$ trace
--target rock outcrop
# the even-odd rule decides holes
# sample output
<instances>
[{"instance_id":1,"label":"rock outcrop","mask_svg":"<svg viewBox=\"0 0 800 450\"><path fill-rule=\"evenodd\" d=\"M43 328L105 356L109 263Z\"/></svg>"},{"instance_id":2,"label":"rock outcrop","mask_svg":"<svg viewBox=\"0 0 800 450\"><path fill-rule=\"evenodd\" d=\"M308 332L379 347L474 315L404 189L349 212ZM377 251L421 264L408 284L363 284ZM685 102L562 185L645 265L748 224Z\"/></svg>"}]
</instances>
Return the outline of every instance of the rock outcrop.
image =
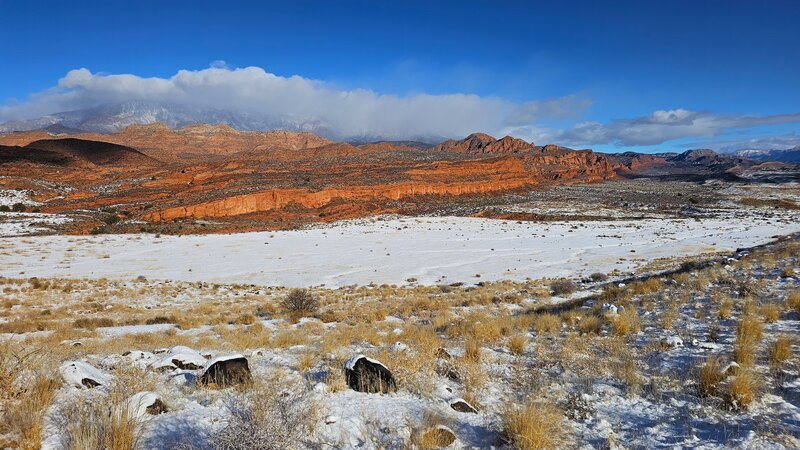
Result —
<instances>
[{"instance_id":1,"label":"rock outcrop","mask_svg":"<svg viewBox=\"0 0 800 450\"><path fill-rule=\"evenodd\" d=\"M506 136L500 139L496 139L489 135L482 133L475 133L462 140L448 140L434 147L433 150L439 152L451 152L477 154L499 154L516 153L535 148L534 143L529 143L521 139Z\"/></svg>"}]
</instances>

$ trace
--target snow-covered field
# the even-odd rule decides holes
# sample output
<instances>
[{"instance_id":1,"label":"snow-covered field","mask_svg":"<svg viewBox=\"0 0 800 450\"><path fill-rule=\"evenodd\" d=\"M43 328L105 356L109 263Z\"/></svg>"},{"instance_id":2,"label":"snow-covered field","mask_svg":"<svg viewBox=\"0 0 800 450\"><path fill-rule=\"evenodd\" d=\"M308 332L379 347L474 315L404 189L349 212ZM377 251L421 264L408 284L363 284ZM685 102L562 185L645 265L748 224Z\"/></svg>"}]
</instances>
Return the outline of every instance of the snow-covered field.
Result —
<instances>
[{"instance_id":1,"label":"snow-covered field","mask_svg":"<svg viewBox=\"0 0 800 450\"><path fill-rule=\"evenodd\" d=\"M773 237L800 231L800 221L790 212L762 214L742 211L723 218L541 223L453 217L398 218L382 220L359 220L301 230L200 236L111 235L91 236L48 236L0 239L0 277L100 277L130 279L142 275L150 279L158 279L291 286L340 286L353 284L386 283L404 284L410 277L422 284L480 281L587 275L594 272L631 271L655 259L720 251L730 251L767 242Z\"/></svg>"}]
</instances>

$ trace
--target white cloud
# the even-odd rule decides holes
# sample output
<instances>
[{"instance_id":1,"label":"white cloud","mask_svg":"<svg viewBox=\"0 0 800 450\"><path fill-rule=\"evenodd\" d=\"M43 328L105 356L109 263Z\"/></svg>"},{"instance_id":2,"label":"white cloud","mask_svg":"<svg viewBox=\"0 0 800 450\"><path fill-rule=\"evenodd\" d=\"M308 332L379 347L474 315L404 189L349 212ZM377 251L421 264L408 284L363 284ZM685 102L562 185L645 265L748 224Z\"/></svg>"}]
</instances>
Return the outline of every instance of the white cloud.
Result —
<instances>
[{"instance_id":1,"label":"white cloud","mask_svg":"<svg viewBox=\"0 0 800 450\"><path fill-rule=\"evenodd\" d=\"M800 113L756 116L740 115L722 115L706 112L699 112L682 109L656 111L649 115L636 118L614 120L604 124L597 122L581 122L568 129L547 132L546 137L554 142L575 146L609 144L621 146L656 145L672 140L693 137L710 137L717 136L729 130L744 129L765 125L774 125L800 122Z\"/></svg>"},{"instance_id":2,"label":"white cloud","mask_svg":"<svg viewBox=\"0 0 800 450\"><path fill-rule=\"evenodd\" d=\"M515 102L495 97L484 97L468 94L431 95L425 94L402 96L381 94L365 89L341 90L321 81L295 76L287 77L277 76L258 67L228 69L222 61L215 61L210 68L202 70L182 70L169 78L146 78L129 74L96 74L84 68L70 71L52 88L32 95L25 101L0 107L0 122L38 117L49 114L132 100L154 101L264 115L289 123L312 123L321 124L343 138L368 135L395 138L423 136L462 137L476 131L499 133L508 128L529 125L543 118L574 115L587 106L589 101L575 96L539 101Z\"/></svg>"}]
</instances>

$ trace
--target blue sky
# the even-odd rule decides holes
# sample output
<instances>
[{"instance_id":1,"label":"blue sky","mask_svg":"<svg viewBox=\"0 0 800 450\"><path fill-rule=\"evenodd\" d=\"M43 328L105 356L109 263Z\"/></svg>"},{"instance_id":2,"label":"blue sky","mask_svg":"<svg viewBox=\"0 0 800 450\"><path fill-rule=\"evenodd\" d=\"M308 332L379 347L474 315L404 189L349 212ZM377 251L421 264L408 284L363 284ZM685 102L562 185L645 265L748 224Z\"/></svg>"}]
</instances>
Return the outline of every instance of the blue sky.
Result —
<instances>
[{"instance_id":1,"label":"blue sky","mask_svg":"<svg viewBox=\"0 0 800 450\"><path fill-rule=\"evenodd\" d=\"M788 147L800 143L800 2L750 1L478 2L373 2L351 1L217 2L16 1L0 0L0 51L4 70L0 70L0 121L28 117L133 97L182 99L186 97L222 108L239 108L326 122L342 129L343 137L370 130L393 138L440 134L454 137L469 130L514 134L541 144L550 142L609 151L656 151L708 146L719 149L755 146ZM194 91L190 92L175 79L180 70L188 71ZM236 72L249 66L262 72Z\"/></svg>"}]
</instances>

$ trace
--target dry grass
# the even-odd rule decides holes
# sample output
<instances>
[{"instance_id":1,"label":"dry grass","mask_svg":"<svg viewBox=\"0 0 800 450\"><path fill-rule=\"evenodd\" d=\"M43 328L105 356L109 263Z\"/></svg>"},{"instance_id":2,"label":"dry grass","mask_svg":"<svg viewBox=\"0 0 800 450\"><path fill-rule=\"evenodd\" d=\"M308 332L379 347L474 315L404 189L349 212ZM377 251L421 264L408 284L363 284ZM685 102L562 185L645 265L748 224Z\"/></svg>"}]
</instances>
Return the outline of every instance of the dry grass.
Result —
<instances>
[{"instance_id":1,"label":"dry grass","mask_svg":"<svg viewBox=\"0 0 800 450\"><path fill-rule=\"evenodd\" d=\"M706 358L705 362L697 371L698 391L698 395L702 397L714 396L717 395L719 383L724 379L724 375L722 373L721 359L716 356L710 356Z\"/></svg>"},{"instance_id":2,"label":"dry grass","mask_svg":"<svg viewBox=\"0 0 800 450\"><path fill-rule=\"evenodd\" d=\"M611 327L612 331L615 335L624 336L638 333L641 329L641 322L637 312L634 307L628 307L616 316L611 318Z\"/></svg>"},{"instance_id":3,"label":"dry grass","mask_svg":"<svg viewBox=\"0 0 800 450\"><path fill-rule=\"evenodd\" d=\"M481 346L479 341L474 338L468 338L465 342L465 348L464 359L472 362L476 362L480 361L481 357Z\"/></svg>"},{"instance_id":4,"label":"dry grass","mask_svg":"<svg viewBox=\"0 0 800 450\"><path fill-rule=\"evenodd\" d=\"M510 445L519 450L545 450L563 448L568 444L568 426L561 411L554 405L550 403L540 403L528 402L523 405L509 408L503 415L506 439Z\"/></svg>"},{"instance_id":5,"label":"dry grass","mask_svg":"<svg viewBox=\"0 0 800 450\"><path fill-rule=\"evenodd\" d=\"M453 434L448 431L449 427L449 421L443 416L437 413L430 411L425 411L421 424L415 430L412 434L411 439L412 448L418 448L423 450L445 448L451 445L454 440Z\"/></svg>"},{"instance_id":6,"label":"dry grass","mask_svg":"<svg viewBox=\"0 0 800 450\"><path fill-rule=\"evenodd\" d=\"M728 383L724 398L727 405L732 409L736 410L745 409L755 400L760 388L760 380L757 374L750 370L742 370L732 379Z\"/></svg>"},{"instance_id":7,"label":"dry grass","mask_svg":"<svg viewBox=\"0 0 800 450\"><path fill-rule=\"evenodd\" d=\"M136 417L132 415L127 403L127 398L112 390L108 397L100 397L100 393L93 393L95 398L90 398L75 404L63 405L59 411L60 420L59 427L62 431L62 444L64 448L71 450L135 450L140 447L143 431L144 423Z\"/></svg>"},{"instance_id":8,"label":"dry grass","mask_svg":"<svg viewBox=\"0 0 800 450\"><path fill-rule=\"evenodd\" d=\"M527 337L521 334L517 334L512 336L508 339L508 346L511 353L515 355L519 355L523 354L528 341Z\"/></svg>"},{"instance_id":9,"label":"dry grass","mask_svg":"<svg viewBox=\"0 0 800 450\"><path fill-rule=\"evenodd\" d=\"M792 356L792 349L793 341L788 335L781 335L774 341L772 343L769 348L769 364L774 368L781 368Z\"/></svg>"},{"instance_id":10,"label":"dry grass","mask_svg":"<svg viewBox=\"0 0 800 450\"><path fill-rule=\"evenodd\" d=\"M799 314L800 314L800 291L794 291L788 295L786 301L786 305L788 309L793 310Z\"/></svg>"},{"instance_id":11,"label":"dry grass","mask_svg":"<svg viewBox=\"0 0 800 450\"><path fill-rule=\"evenodd\" d=\"M561 329L561 320L559 316L547 313L537 315L535 319L533 324L534 328L538 334L547 334L555 332Z\"/></svg>"},{"instance_id":12,"label":"dry grass","mask_svg":"<svg viewBox=\"0 0 800 450\"><path fill-rule=\"evenodd\" d=\"M603 320L595 315L585 315L578 323L578 328L581 334L599 334L602 328Z\"/></svg>"},{"instance_id":13,"label":"dry grass","mask_svg":"<svg viewBox=\"0 0 800 450\"><path fill-rule=\"evenodd\" d=\"M737 325L736 334L736 343L734 349L734 360L739 364L743 366L752 366L755 362L757 354L757 348L763 336L763 321L754 315L743 315L740 319Z\"/></svg>"},{"instance_id":14,"label":"dry grass","mask_svg":"<svg viewBox=\"0 0 800 450\"><path fill-rule=\"evenodd\" d=\"M767 303L761 306L760 311L761 315L766 323L773 323L778 321L780 317L781 313L781 309L779 305L775 303Z\"/></svg>"},{"instance_id":15,"label":"dry grass","mask_svg":"<svg viewBox=\"0 0 800 450\"><path fill-rule=\"evenodd\" d=\"M719 319L723 320L727 320L732 317L733 307L733 302L731 298L727 296L724 296L720 303L718 314Z\"/></svg>"}]
</instances>

